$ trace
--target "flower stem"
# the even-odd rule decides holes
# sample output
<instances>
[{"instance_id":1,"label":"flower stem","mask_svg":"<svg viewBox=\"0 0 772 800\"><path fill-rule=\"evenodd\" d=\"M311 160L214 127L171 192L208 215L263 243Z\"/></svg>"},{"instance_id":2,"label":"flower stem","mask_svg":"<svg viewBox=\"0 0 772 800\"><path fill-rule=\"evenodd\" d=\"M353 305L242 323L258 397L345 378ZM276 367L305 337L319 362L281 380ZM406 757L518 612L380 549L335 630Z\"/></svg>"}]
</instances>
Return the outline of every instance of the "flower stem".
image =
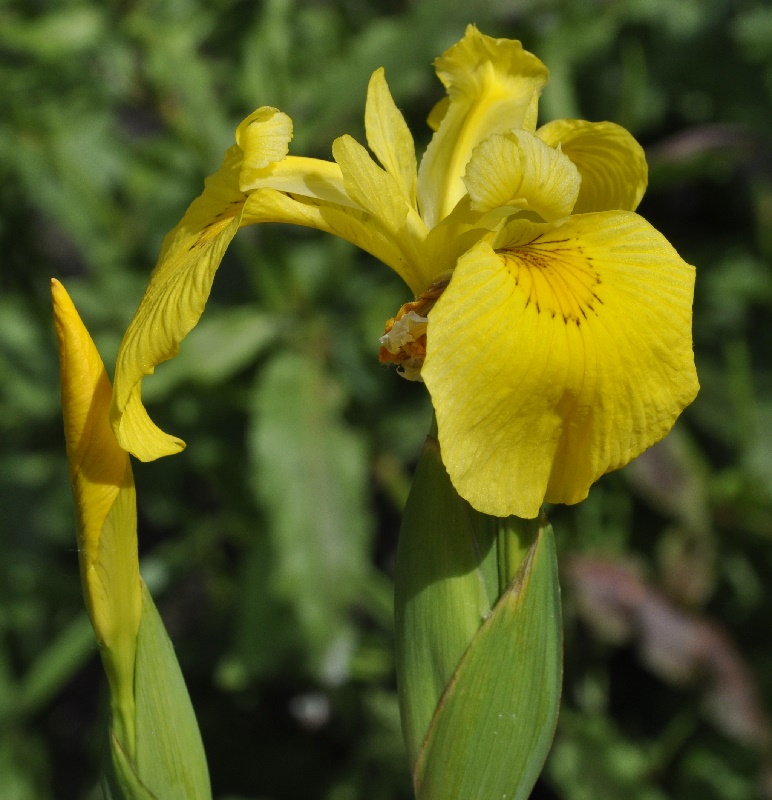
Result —
<instances>
[{"instance_id":1,"label":"flower stem","mask_svg":"<svg viewBox=\"0 0 772 800\"><path fill-rule=\"evenodd\" d=\"M529 519L523 519L513 516L499 519L496 537L499 580L499 595L503 594L514 578L528 551L535 541L543 524L541 518Z\"/></svg>"}]
</instances>

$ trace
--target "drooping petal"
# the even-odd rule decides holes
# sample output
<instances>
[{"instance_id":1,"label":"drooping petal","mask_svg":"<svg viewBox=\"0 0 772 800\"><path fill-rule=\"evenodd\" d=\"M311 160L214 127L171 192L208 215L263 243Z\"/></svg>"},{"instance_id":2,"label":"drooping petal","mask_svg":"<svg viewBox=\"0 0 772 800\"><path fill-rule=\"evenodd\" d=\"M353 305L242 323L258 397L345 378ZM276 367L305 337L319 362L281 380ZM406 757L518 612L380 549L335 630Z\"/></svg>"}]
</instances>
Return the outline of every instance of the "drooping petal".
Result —
<instances>
[{"instance_id":1,"label":"drooping petal","mask_svg":"<svg viewBox=\"0 0 772 800\"><path fill-rule=\"evenodd\" d=\"M466 191L462 179L472 151L482 140L493 134L521 128L531 131L535 129L538 97L548 78L548 71L539 59L523 49L519 41L486 37L470 24L463 39L447 50L435 63L438 76L447 89L450 101L421 163L418 176L418 201L422 216L430 229L450 212Z\"/></svg>"},{"instance_id":2,"label":"drooping petal","mask_svg":"<svg viewBox=\"0 0 772 800\"><path fill-rule=\"evenodd\" d=\"M511 206L536 212L548 222L570 214L578 196L581 179L578 171L570 159L558 150L547 145L533 134L522 130L515 130L502 134L494 134L479 144L473 152L466 170L464 181L470 196L472 210L486 212L502 206Z\"/></svg>"},{"instance_id":3,"label":"drooping petal","mask_svg":"<svg viewBox=\"0 0 772 800\"><path fill-rule=\"evenodd\" d=\"M365 127L368 145L375 154L383 167L396 181L410 206L416 208L416 194L417 164L413 137L401 113L394 102L385 78L384 69L380 68L372 74L368 87L365 115Z\"/></svg>"},{"instance_id":4,"label":"drooping petal","mask_svg":"<svg viewBox=\"0 0 772 800\"><path fill-rule=\"evenodd\" d=\"M239 176L242 165L242 152L236 145L226 152L221 169L206 179L204 192L191 204L180 223L165 237L159 259L139 306L124 335L117 357L111 413L114 431L120 445L144 462L177 452L184 448L184 442L162 431L152 422L141 401L141 383L144 376L154 372L156 365L176 355L180 342L197 323L208 299L215 273L231 240L239 228L245 197L239 188Z\"/></svg>"},{"instance_id":5,"label":"drooping petal","mask_svg":"<svg viewBox=\"0 0 772 800\"><path fill-rule=\"evenodd\" d=\"M514 249L496 252L483 242L460 258L450 284L429 315L426 358L422 375L430 391L437 416L443 459L457 491L479 511L498 516L536 517L543 501L575 503L586 497L591 484L606 472L622 466L666 434L683 408L693 400L698 388L691 345L691 312L694 272L657 231L636 215L625 211L571 216L566 223Z\"/></svg>"},{"instance_id":6,"label":"drooping petal","mask_svg":"<svg viewBox=\"0 0 772 800\"><path fill-rule=\"evenodd\" d=\"M580 192L573 213L583 213L612 210L635 210L643 197L648 181L648 167L643 149L630 133L620 126L610 122L593 123L581 120L557 120L540 127L535 134L552 147L560 147L576 166L582 177Z\"/></svg>"}]
</instances>

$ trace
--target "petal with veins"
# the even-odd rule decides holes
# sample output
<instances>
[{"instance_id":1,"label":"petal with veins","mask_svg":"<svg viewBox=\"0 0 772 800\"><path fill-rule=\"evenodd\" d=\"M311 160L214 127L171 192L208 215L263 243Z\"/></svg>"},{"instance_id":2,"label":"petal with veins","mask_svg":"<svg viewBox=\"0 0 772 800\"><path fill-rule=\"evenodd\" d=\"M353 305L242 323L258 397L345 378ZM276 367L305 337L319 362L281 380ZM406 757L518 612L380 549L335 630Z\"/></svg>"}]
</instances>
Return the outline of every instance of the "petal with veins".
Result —
<instances>
[{"instance_id":1,"label":"petal with veins","mask_svg":"<svg viewBox=\"0 0 772 800\"><path fill-rule=\"evenodd\" d=\"M698 389L691 344L691 311L694 269L685 263L661 235L637 215L625 211L573 216L566 223L512 250L495 251L483 242L460 258L450 284L429 315L426 359L422 374L434 401L444 462L456 488L477 510L497 516L535 517L545 497L550 502L576 503L587 496L590 485L607 471L621 467L664 436Z\"/></svg>"},{"instance_id":2,"label":"petal with veins","mask_svg":"<svg viewBox=\"0 0 772 800\"><path fill-rule=\"evenodd\" d=\"M442 118L421 162L418 177L418 202L422 216L430 229L450 213L466 191L462 179L473 149L484 139L493 134L521 128L531 131L535 129L538 97L548 78L548 71L538 58L524 50L518 41L487 37L470 24L463 39L451 47L435 62L438 76L447 89L450 102L444 110ZM432 119L436 123L440 113L434 113Z\"/></svg>"},{"instance_id":3,"label":"petal with veins","mask_svg":"<svg viewBox=\"0 0 772 800\"><path fill-rule=\"evenodd\" d=\"M176 355L181 341L198 321L205 307L216 271L229 244L240 225L245 196L239 189L239 175L242 164L241 149L234 145L227 151L221 168L206 180L204 192L191 204L180 222L164 239L160 256L140 304L125 333L117 356L111 414L113 429L120 445L144 462L177 452L184 448L184 442L162 431L152 422L141 400L141 382L145 375L152 374L158 364Z\"/></svg>"},{"instance_id":4,"label":"petal with veins","mask_svg":"<svg viewBox=\"0 0 772 800\"><path fill-rule=\"evenodd\" d=\"M538 129L536 135L552 147L561 147L562 151L577 166L582 178L578 199L574 208L574 213L583 213L613 210L635 210L643 197L648 182L648 169L643 149L630 133L620 126L610 122L593 123L581 120L555 120Z\"/></svg>"},{"instance_id":5,"label":"petal with veins","mask_svg":"<svg viewBox=\"0 0 772 800\"><path fill-rule=\"evenodd\" d=\"M365 116L365 127L368 145L375 154L384 168L395 180L400 187L408 203L414 208L416 207L416 194L417 164L413 137L401 113L394 102L385 78L384 69L380 68L373 73L368 86Z\"/></svg>"},{"instance_id":6,"label":"petal with veins","mask_svg":"<svg viewBox=\"0 0 772 800\"><path fill-rule=\"evenodd\" d=\"M533 134L519 129L507 133L488 137L473 151L464 179L470 196L472 209L484 213L503 206L512 206L536 212L548 222L570 214L578 196L581 179L577 169L568 157L546 144Z\"/></svg>"}]
</instances>

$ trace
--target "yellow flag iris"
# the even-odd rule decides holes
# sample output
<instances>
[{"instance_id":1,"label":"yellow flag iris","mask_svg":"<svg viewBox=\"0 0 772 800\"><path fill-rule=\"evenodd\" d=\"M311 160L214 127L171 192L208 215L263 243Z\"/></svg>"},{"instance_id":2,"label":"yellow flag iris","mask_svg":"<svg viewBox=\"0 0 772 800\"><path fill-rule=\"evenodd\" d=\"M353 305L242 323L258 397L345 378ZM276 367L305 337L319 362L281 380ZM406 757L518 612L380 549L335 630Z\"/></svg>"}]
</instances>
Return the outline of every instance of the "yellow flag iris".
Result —
<instances>
[{"instance_id":1,"label":"yellow flag iris","mask_svg":"<svg viewBox=\"0 0 772 800\"><path fill-rule=\"evenodd\" d=\"M642 149L628 132L613 123L561 120L536 128L538 97L549 76L546 67L516 41L486 37L470 25L464 37L437 60L435 69L448 94L429 115L435 133L418 168L412 136L388 89L382 69L372 74L364 118L369 151L347 135L332 143L333 162L287 155L292 133L291 119L276 109L262 107L242 122L222 165L167 239L143 300L126 333L117 361L112 417L118 442L144 461L181 450L183 443L154 426L141 402L141 380L172 355L203 312L215 272L230 240L242 225L275 221L307 226L339 235L377 257L401 275L416 297L388 322L380 357L426 383L435 409L443 458L456 490L482 513L535 517L543 501L577 503L602 474L625 464L663 436L698 390L691 345L691 314L694 272L658 232L634 212L645 190L648 170Z\"/></svg>"}]
</instances>

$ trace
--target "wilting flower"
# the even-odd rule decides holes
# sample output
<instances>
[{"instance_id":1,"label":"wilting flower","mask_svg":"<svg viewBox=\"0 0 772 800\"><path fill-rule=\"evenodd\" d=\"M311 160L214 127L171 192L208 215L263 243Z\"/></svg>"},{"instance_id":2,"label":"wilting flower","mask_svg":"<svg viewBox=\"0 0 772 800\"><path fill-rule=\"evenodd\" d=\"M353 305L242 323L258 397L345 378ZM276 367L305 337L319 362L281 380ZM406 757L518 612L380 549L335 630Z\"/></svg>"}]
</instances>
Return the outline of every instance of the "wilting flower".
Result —
<instances>
[{"instance_id":1,"label":"wilting flower","mask_svg":"<svg viewBox=\"0 0 772 800\"><path fill-rule=\"evenodd\" d=\"M560 120L536 129L538 97L549 76L545 66L516 41L486 37L470 25L463 39L437 60L436 70L448 93L429 115L435 133L418 169L412 136L392 99L382 69L372 74L364 118L368 144L381 166L349 135L333 142L333 162L286 155L293 130L289 117L273 108L261 107L240 124L222 165L167 239L143 300L123 339L116 370L112 421L120 444L145 461L175 452L185 445L152 424L141 402L141 379L170 356L201 315L224 250L240 226L275 221L312 227L338 235L376 256L402 276L416 297L387 322L380 359L398 364L406 376L425 380L436 412L443 461L458 492L480 511L499 516L535 517L542 501L577 503L603 473L621 467L665 435L698 389L691 344L691 313L694 273L661 234L633 212L646 189L647 169L642 149L626 131L613 123Z\"/></svg>"},{"instance_id":2,"label":"wilting flower","mask_svg":"<svg viewBox=\"0 0 772 800\"><path fill-rule=\"evenodd\" d=\"M55 326L59 347L62 403L67 454L76 512L81 580L86 607L99 644L103 663L109 682L113 720L124 747L134 749L134 692L135 658L142 603L137 547L136 495L129 456L117 443L109 422L109 411L112 388L102 361L66 290L58 281L51 281Z\"/></svg>"}]
</instances>

